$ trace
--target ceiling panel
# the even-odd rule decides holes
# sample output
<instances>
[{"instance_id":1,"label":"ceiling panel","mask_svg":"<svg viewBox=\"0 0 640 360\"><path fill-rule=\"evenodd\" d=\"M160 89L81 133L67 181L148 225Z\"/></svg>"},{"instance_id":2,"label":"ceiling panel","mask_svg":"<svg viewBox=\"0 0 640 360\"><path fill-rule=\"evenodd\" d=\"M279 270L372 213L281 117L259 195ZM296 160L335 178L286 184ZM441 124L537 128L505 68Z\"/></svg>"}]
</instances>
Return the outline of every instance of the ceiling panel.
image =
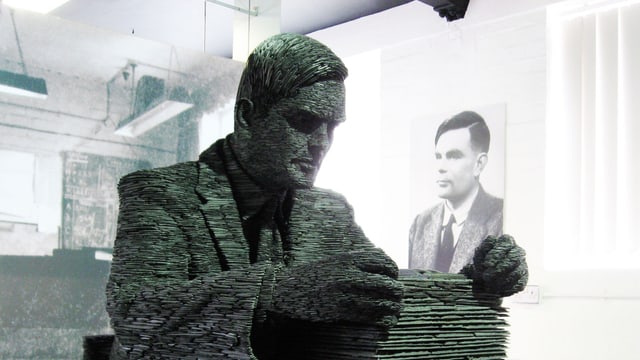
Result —
<instances>
[{"instance_id":1,"label":"ceiling panel","mask_svg":"<svg viewBox=\"0 0 640 360\"><path fill-rule=\"evenodd\" d=\"M225 7L202 0L72 0L55 10L51 14L65 19L111 30L123 34L127 34L224 57L230 58L232 54L233 24L234 11ZM306 34L388 9L412 1L404 0L281 0L281 31ZM233 0L222 0L232 5Z\"/></svg>"}]
</instances>

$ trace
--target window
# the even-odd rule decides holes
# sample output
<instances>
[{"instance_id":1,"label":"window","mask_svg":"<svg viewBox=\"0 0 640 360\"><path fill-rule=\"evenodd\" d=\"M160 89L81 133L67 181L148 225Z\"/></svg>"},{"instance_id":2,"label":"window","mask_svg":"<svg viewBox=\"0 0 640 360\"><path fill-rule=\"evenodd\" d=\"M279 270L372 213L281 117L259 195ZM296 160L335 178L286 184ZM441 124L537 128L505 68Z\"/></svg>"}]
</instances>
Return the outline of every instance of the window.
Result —
<instances>
[{"instance_id":1,"label":"window","mask_svg":"<svg viewBox=\"0 0 640 360\"><path fill-rule=\"evenodd\" d=\"M637 98L640 91L640 1L595 1L571 1L551 6L548 13L548 99L546 159L545 240L545 268L549 270L578 269L640 269L640 236L637 227L640 222L640 102Z\"/></svg>"},{"instance_id":2,"label":"window","mask_svg":"<svg viewBox=\"0 0 640 360\"><path fill-rule=\"evenodd\" d=\"M32 154L6 150L0 150L0 169L2 169L2 176L0 176L0 220L19 222L35 222L35 196L34 188L35 156Z\"/></svg>"}]
</instances>

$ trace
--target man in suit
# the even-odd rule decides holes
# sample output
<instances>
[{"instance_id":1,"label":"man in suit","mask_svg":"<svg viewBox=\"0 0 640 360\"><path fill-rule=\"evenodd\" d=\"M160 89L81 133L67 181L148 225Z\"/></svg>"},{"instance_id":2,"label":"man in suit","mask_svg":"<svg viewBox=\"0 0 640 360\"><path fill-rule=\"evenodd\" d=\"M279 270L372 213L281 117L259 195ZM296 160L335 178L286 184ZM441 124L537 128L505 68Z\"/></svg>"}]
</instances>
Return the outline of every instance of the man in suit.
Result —
<instances>
[{"instance_id":1,"label":"man in suit","mask_svg":"<svg viewBox=\"0 0 640 360\"><path fill-rule=\"evenodd\" d=\"M438 194L444 201L423 212L416 217L410 230L409 243L409 267L416 269L429 269L445 272L458 273L466 265L472 262L475 250L487 236L497 236L502 234L503 212L503 200L486 193L480 182L480 176L488 161L488 153L490 141L490 132L483 118L475 112L465 111L446 120L438 127L435 138L435 154L438 165L436 187Z\"/></svg>"},{"instance_id":2,"label":"man in suit","mask_svg":"<svg viewBox=\"0 0 640 360\"><path fill-rule=\"evenodd\" d=\"M107 308L116 335L111 358L194 358L269 359L278 357L274 328L278 319L325 323L340 321L383 327L393 325L400 310L402 287L397 281L397 267L393 261L370 243L354 220L352 209L343 197L333 192L312 187L321 163L331 143L334 128L345 120L345 96L344 79L348 73L341 60L323 44L304 36L283 33L269 39L256 48L248 60L240 82L236 103L234 132L205 150L196 161L128 174L119 183L120 211L111 272L107 287Z\"/></svg>"}]
</instances>

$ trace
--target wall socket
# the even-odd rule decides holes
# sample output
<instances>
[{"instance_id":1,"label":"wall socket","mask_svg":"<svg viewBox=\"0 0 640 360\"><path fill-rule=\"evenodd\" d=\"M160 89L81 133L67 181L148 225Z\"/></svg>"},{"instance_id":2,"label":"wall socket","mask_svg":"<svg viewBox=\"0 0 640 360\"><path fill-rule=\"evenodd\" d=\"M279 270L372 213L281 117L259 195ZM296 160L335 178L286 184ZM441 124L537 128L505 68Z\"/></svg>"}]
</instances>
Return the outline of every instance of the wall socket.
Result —
<instances>
[{"instance_id":1,"label":"wall socket","mask_svg":"<svg viewBox=\"0 0 640 360\"><path fill-rule=\"evenodd\" d=\"M536 285L527 285L523 291L513 295L510 300L515 303L534 304L540 304L540 287Z\"/></svg>"}]
</instances>

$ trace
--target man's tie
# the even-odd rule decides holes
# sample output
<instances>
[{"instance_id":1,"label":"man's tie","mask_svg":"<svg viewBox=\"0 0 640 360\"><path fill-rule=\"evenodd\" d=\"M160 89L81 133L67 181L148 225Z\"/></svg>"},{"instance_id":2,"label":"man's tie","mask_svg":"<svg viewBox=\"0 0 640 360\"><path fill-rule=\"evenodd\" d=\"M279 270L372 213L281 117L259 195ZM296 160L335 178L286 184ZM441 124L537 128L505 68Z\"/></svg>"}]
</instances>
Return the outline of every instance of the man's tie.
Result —
<instances>
[{"instance_id":1,"label":"man's tie","mask_svg":"<svg viewBox=\"0 0 640 360\"><path fill-rule=\"evenodd\" d=\"M454 243L452 227L453 223L455 223L455 219L452 213L450 217L448 222L444 229L436 260L436 270L442 272L448 272L451 265L452 260L454 252Z\"/></svg>"}]
</instances>

